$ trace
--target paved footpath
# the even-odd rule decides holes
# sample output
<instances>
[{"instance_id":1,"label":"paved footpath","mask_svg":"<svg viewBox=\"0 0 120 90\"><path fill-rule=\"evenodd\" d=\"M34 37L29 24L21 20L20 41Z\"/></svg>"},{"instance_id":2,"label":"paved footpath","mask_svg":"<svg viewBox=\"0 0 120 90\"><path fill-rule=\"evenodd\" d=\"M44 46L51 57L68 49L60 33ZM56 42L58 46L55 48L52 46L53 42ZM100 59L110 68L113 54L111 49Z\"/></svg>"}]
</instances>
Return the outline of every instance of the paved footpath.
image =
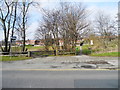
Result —
<instances>
[{"instance_id":1,"label":"paved footpath","mask_svg":"<svg viewBox=\"0 0 120 90\"><path fill-rule=\"evenodd\" d=\"M60 69L64 70L67 69L65 70L72 69L72 70L79 69L108 69L112 70L114 69L118 69L118 57L94 57L83 55L79 56L65 56L59 57L61 56L47 57L43 57L37 58L26 60L18 61L14 61L2 62L2 69L5 70L14 70L17 69L15 70L23 69L30 70L34 69L33 70L37 69L42 70L42 69L45 70L50 69L54 70L57 69L61 70Z\"/></svg>"}]
</instances>

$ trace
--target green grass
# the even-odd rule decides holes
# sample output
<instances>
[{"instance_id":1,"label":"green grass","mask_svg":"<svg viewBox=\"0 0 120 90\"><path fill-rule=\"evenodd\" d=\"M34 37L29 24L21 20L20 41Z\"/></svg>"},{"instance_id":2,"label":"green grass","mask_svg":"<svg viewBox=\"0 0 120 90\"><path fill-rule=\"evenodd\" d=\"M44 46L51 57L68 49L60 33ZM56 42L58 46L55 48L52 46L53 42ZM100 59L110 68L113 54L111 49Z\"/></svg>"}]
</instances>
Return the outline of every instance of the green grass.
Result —
<instances>
[{"instance_id":1,"label":"green grass","mask_svg":"<svg viewBox=\"0 0 120 90\"><path fill-rule=\"evenodd\" d=\"M25 47L29 50L27 51L35 51L44 49L44 46L27 46Z\"/></svg>"},{"instance_id":2,"label":"green grass","mask_svg":"<svg viewBox=\"0 0 120 90\"><path fill-rule=\"evenodd\" d=\"M21 52L22 51L22 47L21 47L15 46L17 47L12 47L11 51L14 52Z\"/></svg>"},{"instance_id":3,"label":"green grass","mask_svg":"<svg viewBox=\"0 0 120 90\"><path fill-rule=\"evenodd\" d=\"M44 48L44 46L32 46L28 45L24 48L27 48L28 51L34 51L43 50ZM17 47L12 47L12 51L15 52L21 52L22 51L22 47L21 47L15 46Z\"/></svg>"},{"instance_id":4,"label":"green grass","mask_svg":"<svg viewBox=\"0 0 120 90\"><path fill-rule=\"evenodd\" d=\"M119 56L120 58L120 52L110 52L106 53L92 53L91 56L105 56L118 57Z\"/></svg>"},{"instance_id":5,"label":"green grass","mask_svg":"<svg viewBox=\"0 0 120 90\"><path fill-rule=\"evenodd\" d=\"M87 49L91 46L89 45L83 45L82 48L82 54L88 55L91 54L91 50ZM77 46L76 49L76 53L79 53L80 51L80 46ZM93 51L92 50L92 52L93 52Z\"/></svg>"},{"instance_id":6,"label":"green grass","mask_svg":"<svg viewBox=\"0 0 120 90\"><path fill-rule=\"evenodd\" d=\"M31 59L33 57L25 57L13 56L9 57L11 56L0 56L0 61L15 61L22 60Z\"/></svg>"}]
</instances>

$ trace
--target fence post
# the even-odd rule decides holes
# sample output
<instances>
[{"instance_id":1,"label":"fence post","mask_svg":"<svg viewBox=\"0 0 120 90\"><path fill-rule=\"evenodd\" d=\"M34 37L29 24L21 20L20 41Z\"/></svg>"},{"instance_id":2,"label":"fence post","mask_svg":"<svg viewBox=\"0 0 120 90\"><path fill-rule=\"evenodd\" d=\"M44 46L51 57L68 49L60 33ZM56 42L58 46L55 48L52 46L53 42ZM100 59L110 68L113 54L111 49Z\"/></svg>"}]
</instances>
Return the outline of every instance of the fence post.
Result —
<instances>
[{"instance_id":1,"label":"fence post","mask_svg":"<svg viewBox=\"0 0 120 90\"><path fill-rule=\"evenodd\" d=\"M56 50L54 50L54 54L56 57Z\"/></svg>"}]
</instances>

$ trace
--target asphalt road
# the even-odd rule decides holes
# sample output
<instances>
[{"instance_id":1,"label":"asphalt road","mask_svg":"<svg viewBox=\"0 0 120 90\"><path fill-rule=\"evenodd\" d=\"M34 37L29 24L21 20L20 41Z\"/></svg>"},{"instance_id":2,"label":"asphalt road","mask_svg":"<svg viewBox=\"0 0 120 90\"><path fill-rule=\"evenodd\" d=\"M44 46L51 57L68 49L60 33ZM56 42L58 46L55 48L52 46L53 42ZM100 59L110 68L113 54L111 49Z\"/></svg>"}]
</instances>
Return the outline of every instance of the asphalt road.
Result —
<instances>
[{"instance_id":1,"label":"asphalt road","mask_svg":"<svg viewBox=\"0 0 120 90\"><path fill-rule=\"evenodd\" d=\"M97 69L107 69L105 68L109 69L107 68L114 69L118 69L118 58L116 57L92 57L90 56L82 55L80 56L62 56L64 57L60 56L52 57L53 56L49 57L43 57L35 58L27 60L15 61L2 62L2 68L3 70L7 70L12 69L10 70L17 69L84 69L84 68L85 67L81 67L86 65L88 66L92 66L92 68ZM85 69L89 69L90 68L85 68Z\"/></svg>"},{"instance_id":2,"label":"asphalt road","mask_svg":"<svg viewBox=\"0 0 120 90\"><path fill-rule=\"evenodd\" d=\"M84 70L72 71L74 70L68 71L50 71L32 70L18 70L20 71L12 70L3 70L2 73L2 88L118 88L118 71L116 70L98 70Z\"/></svg>"}]
</instances>

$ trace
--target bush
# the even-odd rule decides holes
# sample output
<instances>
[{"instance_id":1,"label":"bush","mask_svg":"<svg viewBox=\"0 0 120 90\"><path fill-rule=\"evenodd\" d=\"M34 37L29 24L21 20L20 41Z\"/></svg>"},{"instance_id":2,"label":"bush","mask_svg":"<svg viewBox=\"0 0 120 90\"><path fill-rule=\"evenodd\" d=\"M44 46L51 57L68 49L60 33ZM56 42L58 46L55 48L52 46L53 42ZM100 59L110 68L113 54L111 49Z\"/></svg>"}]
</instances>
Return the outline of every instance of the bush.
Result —
<instances>
[{"instance_id":1,"label":"bush","mask_svg":"<svg viewBox=\"0 0 120 90\"><path fill-rule=\"evenodd\" d=\"M83 49L82 54L88 55L91 54L91 50L87 49Z\"/></svg>"}]
</instances>

